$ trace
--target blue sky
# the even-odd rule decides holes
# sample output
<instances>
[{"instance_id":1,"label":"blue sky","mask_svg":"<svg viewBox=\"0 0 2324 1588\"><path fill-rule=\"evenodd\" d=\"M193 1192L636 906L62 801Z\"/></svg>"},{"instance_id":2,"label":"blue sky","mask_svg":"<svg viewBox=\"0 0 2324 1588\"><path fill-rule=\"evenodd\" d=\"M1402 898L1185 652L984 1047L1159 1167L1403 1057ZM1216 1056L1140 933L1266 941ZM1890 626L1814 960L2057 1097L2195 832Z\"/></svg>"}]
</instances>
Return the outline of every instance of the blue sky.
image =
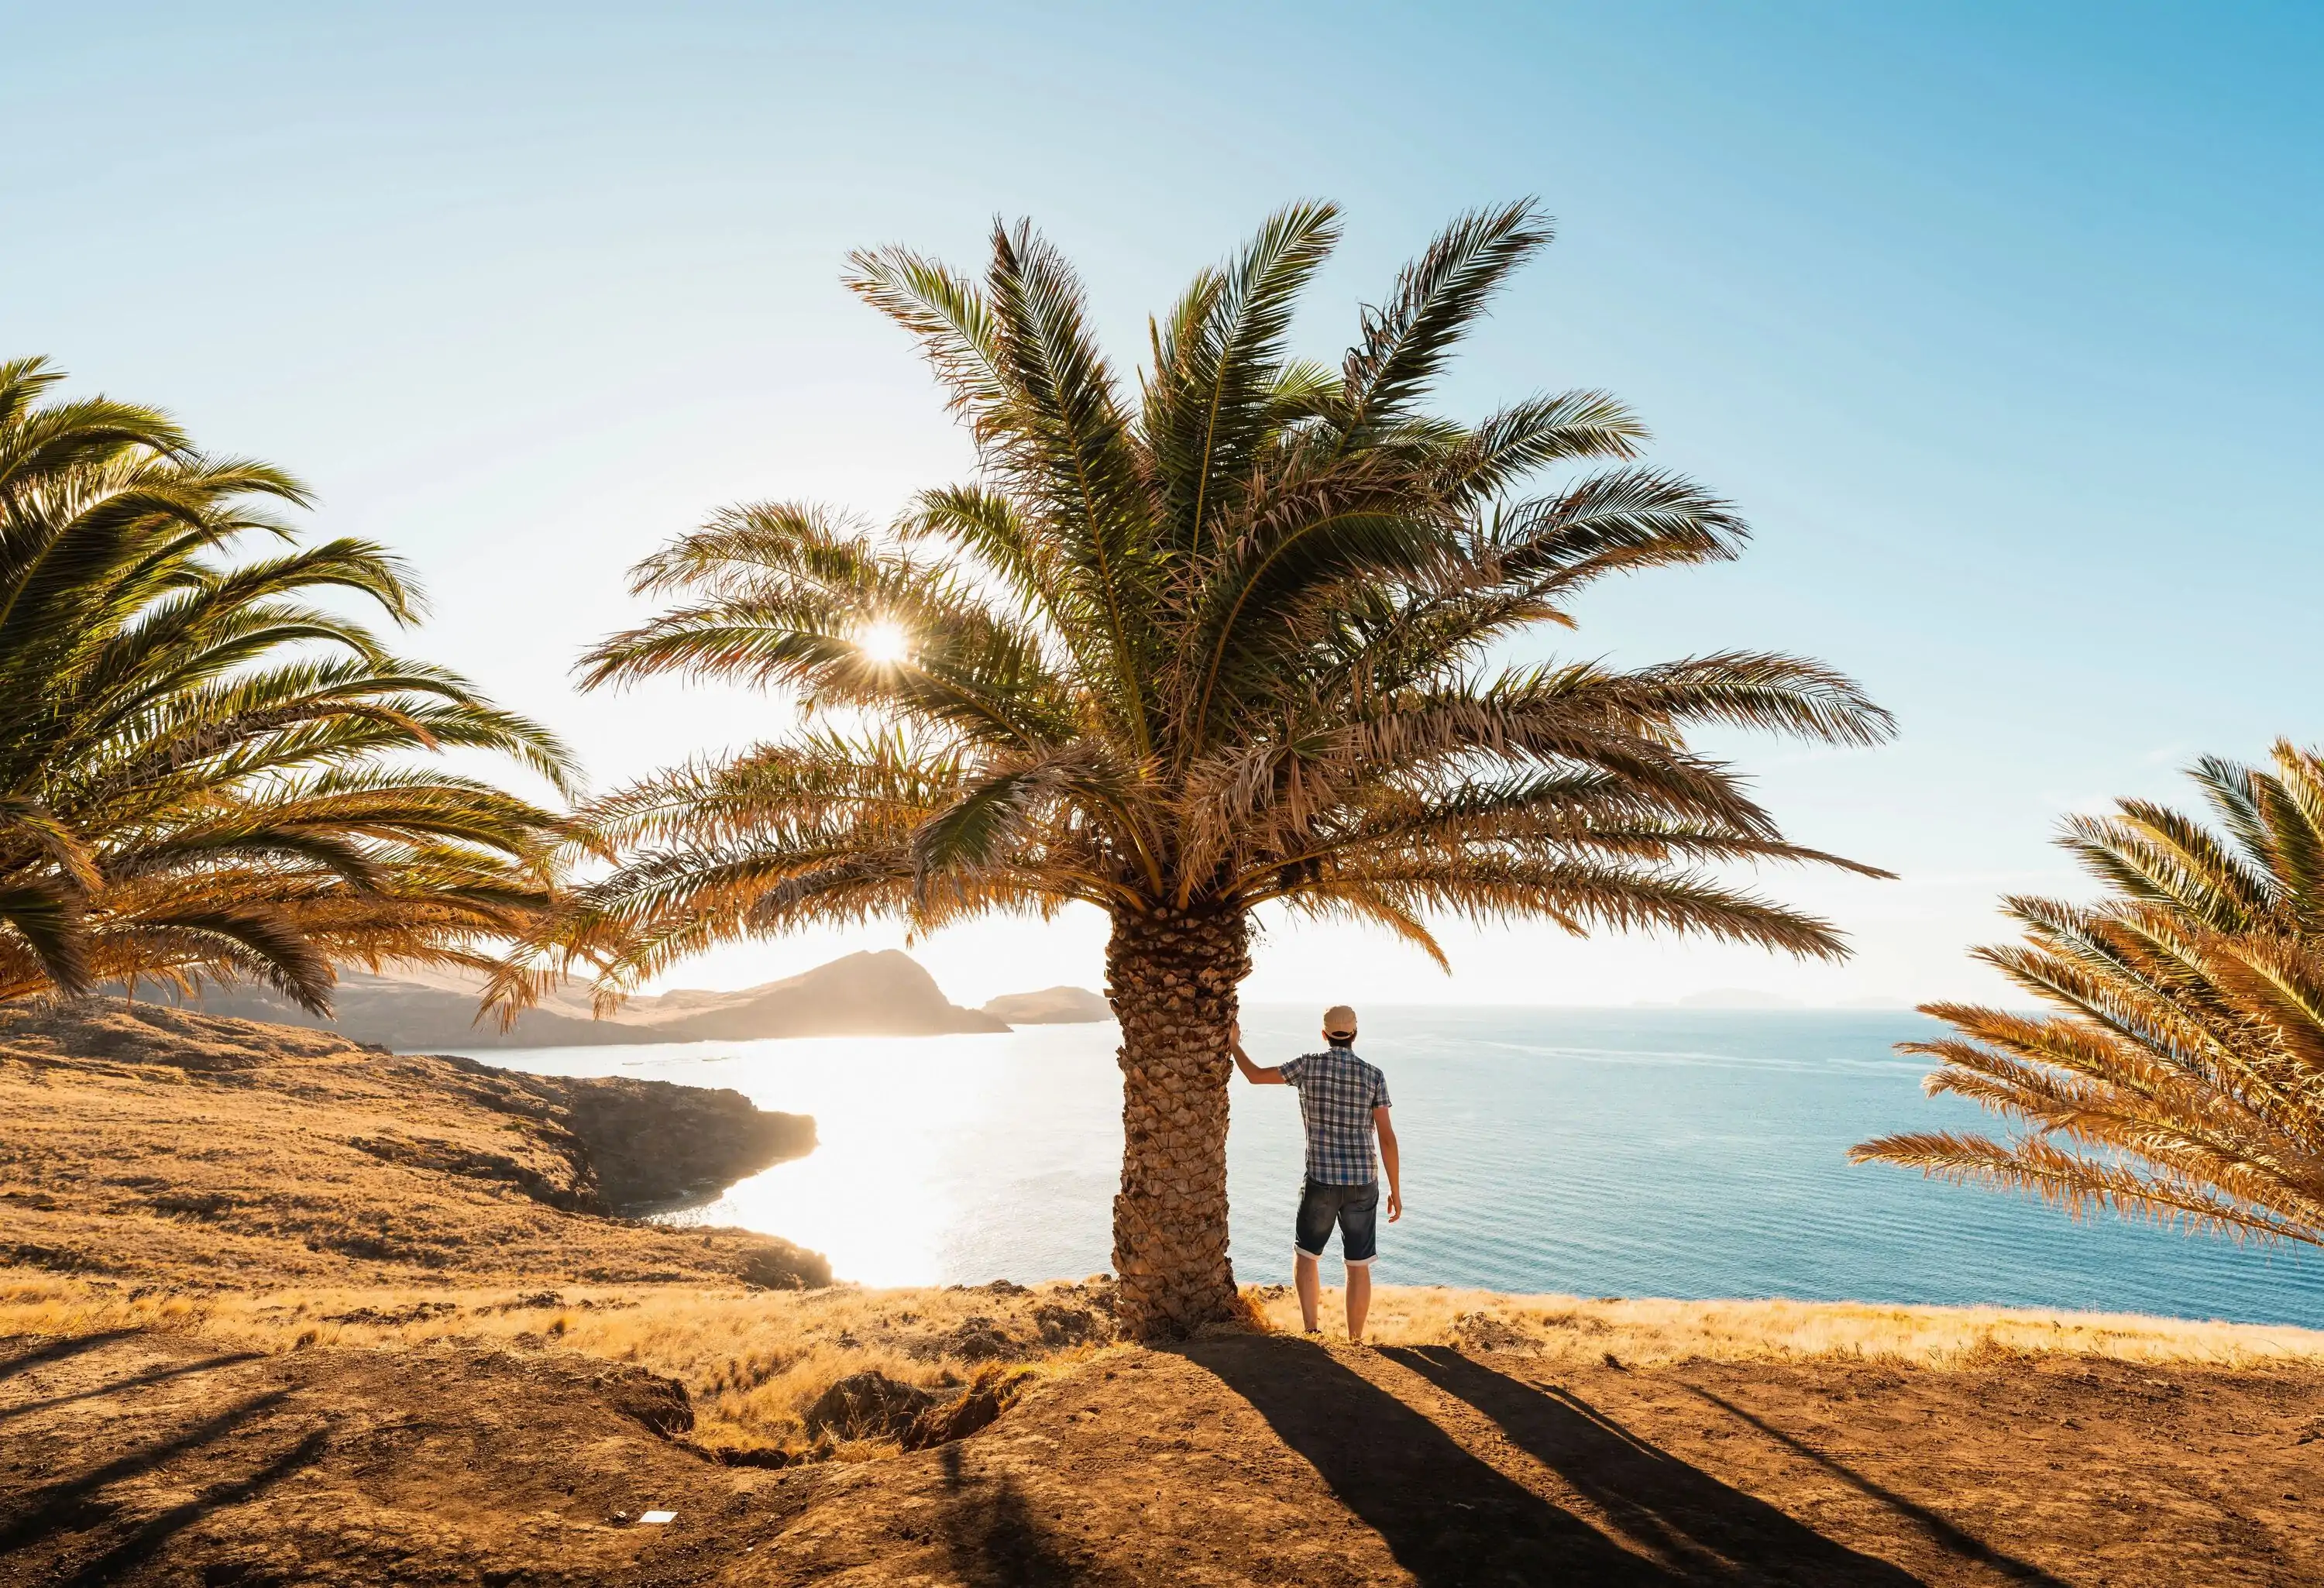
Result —
<instances>
[{"instance_id":1,"label":"blue sky","mask_svg":"<svg viewBox=\"0 0 2324 1588\"><path fill-rule=\"evenodd\" d=\"M417 642L571 735L602 783L783 725L765 703L672 688L613 699L571 696L567 669L581 644L634 616L619 570L722 503L813 496L883 514L913 488L962 473L968 455L907 345L836 285L850 247L897 240L972 261L992 215L1031 215L1079 260L1123 363L1142 346L1144 316L1286 198L1325 195L1347 207L1348 236L1300 328L1305 352L1331 356L1404 258L1458 208L1535 193L1560 220L1560 243L1512 291L1443 393L1462 414L1538 388L1609 387L1655 428L1655 457L1732 496L1759 531L1742 562L1606 588L1544 650L1636 660L1737 644L1802 650L1855 671L1903 721L1896 745L1844 755L1738 740L1729 749L1802 839L1893 867L1899 883L1770 877L1852 930L1860 956L1837 969L1656 940L1452 932L1453 981L1381 938L1278 928L1260 951L1254 997L1618 1002L1743 986L1816 1002L1989 992L1962 948L1997 935L1997 893L2074 887L2046 841L2060 814L2124 793L2173 794L2174 768L2205 750L2256 757L2274 735L2324 740L2313 658L2324 429L2324 9L2254 5L856 6L36 8L0 3L0 87L14 131L0 153L0 350L51 355L88 387L171 406L208 446L281 461L319 489L317 530L374 536L410 557L435 595L436 621ZM1096 975L1102 931L1084 923L951 933L922 952L958 997ZM881 930L730 951L678 979L733 985L899 936Z\"/></svg>"}]
</instances>

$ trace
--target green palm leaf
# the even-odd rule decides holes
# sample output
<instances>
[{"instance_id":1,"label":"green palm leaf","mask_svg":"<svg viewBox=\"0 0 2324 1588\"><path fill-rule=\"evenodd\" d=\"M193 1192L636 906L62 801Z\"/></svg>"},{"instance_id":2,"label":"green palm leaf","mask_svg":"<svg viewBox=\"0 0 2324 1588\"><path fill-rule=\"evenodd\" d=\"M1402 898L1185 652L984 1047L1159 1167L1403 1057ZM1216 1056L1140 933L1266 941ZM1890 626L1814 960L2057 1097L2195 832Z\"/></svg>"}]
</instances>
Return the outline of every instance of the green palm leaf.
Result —
<instances>
[{"instance_id":1,"label":"green palm leaf","mask_svg":"<svg viewBox=\"0 0 2324 1588\"><path fill-rule=\"evenodd\" d=\"M377 546L343 538L254 558L235 555L245 540L293 540L273 507L306 503L304 487L269 465L204 457L163 415L101 400L51 402L60 374L37 360L0 365L0 999L141 981L189 989L210 981L265 980L314 1011L327 1010L336 963L489 963L494 947L536 926L553 892L561 823L532 804L466 777L418 773L412 762L456 747L512 758L565 790L573 788L571 758L550 734L490 704L456 674L398 657L362 623L313 605L318 592L356 596L396 625L414 621L422 605L406 571Z\"/></svg>"}]
</instances>

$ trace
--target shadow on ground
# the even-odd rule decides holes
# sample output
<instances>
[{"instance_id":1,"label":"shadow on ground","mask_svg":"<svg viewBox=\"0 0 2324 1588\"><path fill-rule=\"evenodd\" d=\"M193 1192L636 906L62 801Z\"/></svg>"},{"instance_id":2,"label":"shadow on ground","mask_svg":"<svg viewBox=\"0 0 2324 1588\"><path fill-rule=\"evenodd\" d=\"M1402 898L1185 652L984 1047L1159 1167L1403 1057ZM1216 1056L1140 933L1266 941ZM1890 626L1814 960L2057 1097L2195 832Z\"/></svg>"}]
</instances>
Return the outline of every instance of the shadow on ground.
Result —
<instances>
[{"instance_id":1,"label":"shadow on ground","mask_svg":"<svg viewBox=\"0 0 2324 1588\"><path fill-rule=\"evenodd\" d=\"M1187 1353L1249 1402L1287 1445L1309 1461L1345 1507L1382 1536L1399 1563L1424 1584L1562 1581L1608 1584L1743 1582L1847 1584L1853 1588L1904 1588L1921 1580L1890 1563L1831 1539L1790 1515L1639 1438L1576 1399L1524 1384L1447 1348L1389 1349L1379 1354L1475 1409L1558 1480L1566 1494L1536 1492L1464 1448L1428 1417L1309 1342L1283 1339L1188 1348ZM1986 1550L1979 1558L1997 1565L2007 1558Z\"/></svg>"},{"instance_id":2,"label":"shadow on ground","mask_svg":"<svg viewBox=\"0 0 2324 1588\"><path fill-rule=\"evenodd\" d=\"M2066 1588L2061 1579L1978 1538L1935 1511L1877 1483L1851 1467L1717 1394L1695 1385L1686 1385L1687 1391L1753 1427L1765 1436L1805 1459L1886 1508L1923 1534L1941 1549L1961 1560L1986 1565L2014 1580Z\"/></svg>"},{"instance_id":3,"label":"shadow on ground","mask_svg":"<svg viewBox=\"0 0 2324 1588\"><path fill-rule=\"evenodd\" d=\"M1163 1351L1106 1352L1037 1386L996 1426L964 1442L884 1460L763 1469L721 1464L640 1413L665 1407L667 1384L636 1370L566 1353L308 1351L254 1359L163 1334L0 1343L0 1583L34 1587L293 1582L585 1583L622 1588L821 1588L827 1583L925 1582L932 1588L1239 1588L1692 1583L1970 1588L2088 1582L2310 1585L2323 1581L2309 1429L2324 1428L2324 1383L2302 1374L2075 1364L2003 1372L1901 1372L1849 1363L1563 1366L1429 1347L1345 1351L1277 1335L1237 1335ZM668 1528L626 1525L653 1508L678 1513Z\"/></svg>"},{"instance_id":4,"label":"shadow on ground","mask_svg":"<svg viewBox=\"0 0 2324 1588\"><path fill-rule=\"evenodd\" d=\"M1053 1539L1010 1479L980 1479L965 1473L959 1444L941 1446L937 1458L948 1500L940 1521L948 1563L958 1582L978 1588L1063 1588L1085 1581L1084 1573Z\"/></svg>"},{"instance_id":5,"label":"shadow on ground","mask_svg":"<svg viewBox=\"0 0 2324 1588\"><path fill-rule=\"evenodd\" d=\"M288 1400L290 1391L278 1388L250 1395L189 1425L161 1428L112 1458L8 1497L0 1522L0 1572L23 1572L10 1581L47 1581L78 1588L119 1582L152 1560L177 1536L215 1512L254 1500L287 1476L314 1463L327 1442L323 1430L292 1431L287 1448L263 1449L272 1440L258 1430ZM212 1468L189 1497L144 1515L130 1515L108 1491L190 1458L229 1448L229 1476ZM251 1360L237 1353L177 1367L125 1374L75 1394L58 1396L10 1410L40 1410L146 1388L169 1379ZM244 1454L254 1434L261 1449ZM27 1551L42 1558L36 1567L24 1556Z\"/></svg>"}]
</instances>

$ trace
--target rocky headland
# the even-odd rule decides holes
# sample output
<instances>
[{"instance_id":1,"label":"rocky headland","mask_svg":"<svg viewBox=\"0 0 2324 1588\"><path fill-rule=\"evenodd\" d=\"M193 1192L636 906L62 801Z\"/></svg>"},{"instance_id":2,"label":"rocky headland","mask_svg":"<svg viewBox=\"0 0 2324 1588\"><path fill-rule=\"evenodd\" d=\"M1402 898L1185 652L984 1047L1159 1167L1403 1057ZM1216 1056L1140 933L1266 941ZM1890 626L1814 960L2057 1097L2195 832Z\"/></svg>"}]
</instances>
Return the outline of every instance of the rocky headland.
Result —
<instances>
[{"instance_id":1,"label":"rocky headland","mask_svg":"<svg viewBox=\"0 0 2324 1588\"><path fill-rule=\"evenodd\" d=\"M601 1280L738 1279L779 1287L828 1282L823 1259L777 1240L737 1231L679 1232L620 1216L705 1195L815 1146L811 1118L760 1111L739 1093L644 1081L533 1076L456 1057L395 1055L329 1032L260 1024L110 998L0 1011L0 1261L52 1271L180 1285L590 1278Z\"/></svg>"},{"instance_id":2,"label":"rocky headland","mask_svg":"<svg viewBox=\"0 0 2324 1588\"><path fill-rule=\"evenodd\" d=\"M1077 986L1061 985L1038 991L1004 995L988 1002L981 1007L985 1013L1016 1025L1093 1023L1114 1019L1111 1005L1102 995Z\"/></svg>"}]
</instances>

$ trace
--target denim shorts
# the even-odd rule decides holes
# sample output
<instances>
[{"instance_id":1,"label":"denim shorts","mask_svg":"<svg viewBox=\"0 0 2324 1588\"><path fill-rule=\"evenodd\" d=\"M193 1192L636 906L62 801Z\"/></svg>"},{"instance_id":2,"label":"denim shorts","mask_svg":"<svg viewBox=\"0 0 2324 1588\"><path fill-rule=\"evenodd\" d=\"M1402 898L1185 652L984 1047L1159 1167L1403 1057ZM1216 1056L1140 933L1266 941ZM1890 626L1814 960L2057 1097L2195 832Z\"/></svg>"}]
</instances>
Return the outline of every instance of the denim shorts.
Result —
<instances>
[{"instance_id":1,"label":"denim shorts","mask_svg":"<svg viewBox=\"0 0 2324 1588\"><path fill-rule=\"evenodd\" d=\"M1305 1180L1296 1223L1296 1249L1309 1258L1321 1258L1335 1221L1342 1235L1343 1261L1351 1267L1370 1265L1376 1256L1376 1220L1379 1198L1378 1181L1340 1186L1310 1179Z\"/></svg>"}]
</instances>

